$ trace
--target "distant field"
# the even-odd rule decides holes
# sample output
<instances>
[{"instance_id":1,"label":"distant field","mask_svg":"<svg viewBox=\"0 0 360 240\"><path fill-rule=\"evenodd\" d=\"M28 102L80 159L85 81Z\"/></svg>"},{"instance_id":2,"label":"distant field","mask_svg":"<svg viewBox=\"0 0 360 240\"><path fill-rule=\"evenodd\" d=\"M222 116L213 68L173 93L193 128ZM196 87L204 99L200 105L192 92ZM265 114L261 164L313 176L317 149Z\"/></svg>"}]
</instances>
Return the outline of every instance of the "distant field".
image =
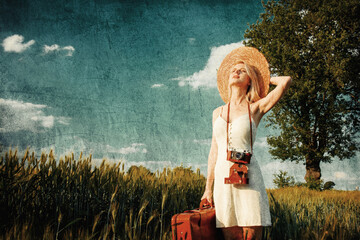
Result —
<instances>
[{"instance_id":1,"label":"distant field","mask_svg":"<svg viewBox=\"0 0 360 240\"><path fill-rule=\"evenodd\" d=\"M1 239L171 239L170 219L173 214L197 207L205 185L205 177L197 171L182 167L167 169L153 173L144 167L133 166L126 173L121 164L113 165L102 164L98 167L91 165L91 157L75 159L73 154L65 159L55 160L53 153L44 154L37 160L34 153L25 152L25 156L18 157L16 152L10 151L1 156L0 167L0 216ZM301 187L268 190L273 226L264 230L264 239L360 239L360 191L343 191L329 190L320 192Z\"/></svg>"}]
</instances>

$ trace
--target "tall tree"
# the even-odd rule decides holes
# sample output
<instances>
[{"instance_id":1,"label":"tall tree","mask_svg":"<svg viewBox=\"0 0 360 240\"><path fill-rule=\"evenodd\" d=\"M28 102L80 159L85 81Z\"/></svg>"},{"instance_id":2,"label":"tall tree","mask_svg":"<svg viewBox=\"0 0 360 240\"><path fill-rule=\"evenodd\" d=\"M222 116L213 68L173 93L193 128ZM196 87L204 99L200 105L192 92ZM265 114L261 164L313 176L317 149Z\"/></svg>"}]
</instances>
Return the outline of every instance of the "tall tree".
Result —
<instances>
[{"instance_id":1,"label":"tall tree","mask_svg":"<svg viewBox=\"0 0 360 240\"><path fill-rule=\"evenodd\" d=\"M246 45L256 47L266 56L273 74L278 75L290 75L293 79L293 83L289 91L284 97L272 110L267 119L271 125L279 129L280 135L268 137L270 152L275 158L299 162L305 161L306 169L305 179L313 178L317 180L321 178L320 162L330 162L336 157L341 160L353 157L359 149L359 128L360 106L359 102L360 76L359 42L360 38L360 2L356 0L339 1L335 0L280 0L276 1L272 0L262 4L266 10L260 17L260 21L250 25L244 36L247 40Z\"/></svg>"}]
</instances>

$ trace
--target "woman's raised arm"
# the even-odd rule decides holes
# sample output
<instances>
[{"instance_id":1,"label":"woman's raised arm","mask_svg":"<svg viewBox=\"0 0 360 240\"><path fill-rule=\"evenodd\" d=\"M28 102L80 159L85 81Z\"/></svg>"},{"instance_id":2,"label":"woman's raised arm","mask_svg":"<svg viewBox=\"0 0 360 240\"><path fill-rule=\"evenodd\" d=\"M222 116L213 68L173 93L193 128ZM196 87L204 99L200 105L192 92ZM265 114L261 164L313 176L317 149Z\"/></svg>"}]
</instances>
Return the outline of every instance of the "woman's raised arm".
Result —
<instances>
[{"instance_id":1,"label":"woman's raised arm","mask_svg":"<svg viewBox=\"0 0 360 240\"><path fill-rule=\"evenodd\" d=\"M290 76L281 76L277 77L271 77L270 82L270 84L276 85L276 88L271 91L266 97L259 100L258 103L259 108L259 112L263 115L269 111L281 98L284 94L289 88L291 84L292 81Z\"/></svg>"}]
</instances>

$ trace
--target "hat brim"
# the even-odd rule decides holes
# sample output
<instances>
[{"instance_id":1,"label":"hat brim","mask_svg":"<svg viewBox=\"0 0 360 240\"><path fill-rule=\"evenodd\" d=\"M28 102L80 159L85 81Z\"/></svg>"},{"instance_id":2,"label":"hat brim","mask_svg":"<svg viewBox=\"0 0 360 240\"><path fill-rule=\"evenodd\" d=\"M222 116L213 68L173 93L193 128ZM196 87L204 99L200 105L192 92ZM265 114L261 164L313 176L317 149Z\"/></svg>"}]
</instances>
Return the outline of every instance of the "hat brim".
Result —
<instances>
[{"instance_id":1,"label":"hat brim","mask_svg":"<svg viewBox=\"0 0 360 240\"><path fill-rule=\"evenodd\" d=\"M256 48L250 47L241 47L232 51L225 57L220 66L217 73L217 83L219 92L221 97L225 103L229 103L228 85L229 77L231 68L236 64L242 61L249 65L253 67L258 74L259 80L258 82L260 89L259 95L261 99L266 96L269 90L270 74L268 63L266 59L263 54L259 52Z\"/></svg>"}]
</instances>

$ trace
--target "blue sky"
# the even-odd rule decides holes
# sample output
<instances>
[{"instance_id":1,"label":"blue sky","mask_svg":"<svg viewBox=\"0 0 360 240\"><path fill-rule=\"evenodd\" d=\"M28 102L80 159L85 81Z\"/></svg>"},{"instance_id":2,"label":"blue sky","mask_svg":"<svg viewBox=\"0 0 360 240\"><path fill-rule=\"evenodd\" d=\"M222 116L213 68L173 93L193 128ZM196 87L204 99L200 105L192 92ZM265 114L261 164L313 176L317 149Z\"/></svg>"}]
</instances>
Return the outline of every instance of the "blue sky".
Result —
<instances>
[{"instance_id":1,"label":"blue sky","mask_svg":"<svg viewBox=\"0 0 360 240\"><path fill-rule=\"evenodd\" d=\"M142 164L153 170L165 167L173 167L181 164L198 168L205 174L211 136L211 117L213 109L223 104L216 87L216 70L226 54L242 44L244 33L250 23L255 23L263 9L260 1L38 1L5 1L0 8L0 115L0 142L4 152L10 147L23 151L27 146L38 155L53 149L58 159L73 151L77 157L81 151L87 156L92 153L94 163L99 163L104 158L111 162L123 161L125 165ZM254 151L261 165L267 187L272 187L272 174L285 169L299 181L303 181L306 169L302 164L282 163L269 155L265 136L277 133L262 122L259 127ZM322 165L324 179L334 181L341 189L353 189L360 181L355 169L359 167L357 155L353 160Z\"/></svg>"}]
</instances>

